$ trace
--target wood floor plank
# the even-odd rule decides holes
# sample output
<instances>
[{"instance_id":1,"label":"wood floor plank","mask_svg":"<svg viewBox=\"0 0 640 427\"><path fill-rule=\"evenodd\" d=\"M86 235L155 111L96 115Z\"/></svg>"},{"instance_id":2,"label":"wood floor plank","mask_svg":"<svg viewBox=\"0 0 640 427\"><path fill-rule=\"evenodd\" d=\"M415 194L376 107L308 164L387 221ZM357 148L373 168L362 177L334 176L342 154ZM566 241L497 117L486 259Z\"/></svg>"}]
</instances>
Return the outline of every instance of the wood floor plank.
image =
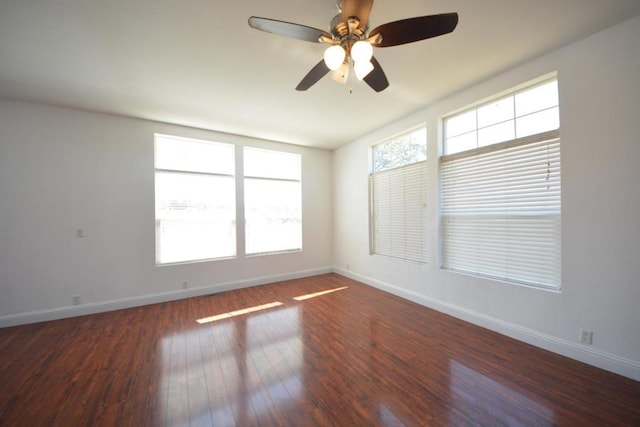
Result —
<instances>
[{"instance_id":1,"label":"wood floor plank","mask_svg":"<svg viewBox=\"0 0 640 427\"><path fill-rule=\"evenodd\" d=\"M640 426L640 383L525 344L332 273L201 297L57 321L0 329L0 426L57 426L80 425L103 426L462 426ZM197 319L214 319L200 324Z\"/></svg>"}]
</instances>

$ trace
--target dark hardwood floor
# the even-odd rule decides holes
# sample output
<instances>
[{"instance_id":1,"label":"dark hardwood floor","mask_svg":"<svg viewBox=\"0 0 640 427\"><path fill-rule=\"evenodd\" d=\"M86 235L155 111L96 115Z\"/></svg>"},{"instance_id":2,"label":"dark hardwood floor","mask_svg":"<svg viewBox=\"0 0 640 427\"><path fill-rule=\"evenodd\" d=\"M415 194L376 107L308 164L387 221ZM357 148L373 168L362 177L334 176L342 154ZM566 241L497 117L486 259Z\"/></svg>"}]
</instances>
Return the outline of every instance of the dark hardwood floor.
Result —
<instances>
[{"instance_id":1,"label":"dark hardwood floor","mask_svg":"<svg viewBox=\"0 0 640 427\"><path fill-rule=\"evenodd\" d=\"M0 330L0 426L273 426L415 426L501 426L640 426L640 383L524 344L334 274L320 276L162 304ZM301 300L293 298L332 289L336 291Z\"/></svg>"}]
</instances>

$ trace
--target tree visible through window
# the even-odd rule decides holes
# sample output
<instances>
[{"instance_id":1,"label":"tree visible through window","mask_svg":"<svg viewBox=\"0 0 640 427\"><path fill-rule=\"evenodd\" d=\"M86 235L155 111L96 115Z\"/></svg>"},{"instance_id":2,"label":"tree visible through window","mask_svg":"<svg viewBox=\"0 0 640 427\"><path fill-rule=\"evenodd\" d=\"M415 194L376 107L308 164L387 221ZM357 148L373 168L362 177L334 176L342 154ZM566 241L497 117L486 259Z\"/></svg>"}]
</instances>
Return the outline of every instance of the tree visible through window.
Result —
<instances>
[{"instance_id":1,"label":"tree visible through window","mask_svg":"<svg viewBox=\"0 0 640 427\"><path fill-rule=\"evenodd\" d=\"M421 128L415 131L407 133L383 143L374 146L373 151L373 173L378 172L426 160L426 128Z\"/></svg>"},{"instance_id":2,"label":"tree visible through window","mask_svg":"<svg viewBox=\"0 0 640 427\"><path fill-rule=\"evenodd\" d=\"M370 253L378 254L410 261L427 262L426 237L427 176L426 159L426 128L420 128L372 147L373 172L370 177Z\"/></svg>"}]
</instances>

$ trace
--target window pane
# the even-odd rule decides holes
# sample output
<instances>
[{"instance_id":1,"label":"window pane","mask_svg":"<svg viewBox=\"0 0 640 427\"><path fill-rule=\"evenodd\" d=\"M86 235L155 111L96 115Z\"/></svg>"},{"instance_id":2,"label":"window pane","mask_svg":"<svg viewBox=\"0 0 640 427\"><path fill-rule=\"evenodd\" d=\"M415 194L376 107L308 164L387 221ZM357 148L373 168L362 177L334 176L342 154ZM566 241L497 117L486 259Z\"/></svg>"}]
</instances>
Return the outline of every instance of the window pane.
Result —
<instances>
[{"instance_id":1,"label":"window pane","mask_svg":"<svg viewBox=\"0 0 640 427\"><path fill-rule=\"evenodd\" d=\"M516 121L517 133L518 138L541 133L547 131L554 130L559 128L559 107L555 107L550 109L518 118Z\"/></svg>"},{"instance_id":2,"label":"window pane","mask_svg":"<svg viewBox=\"0 0 640 427\"><path fill-rule=\"evenodd\" d=\"M477 110L478 126L480 128L492 125L509 120L514 119L514 112L513 97L509 95L509 97L490 103L482 107Z\"/></svg>"},{"instance_id":3,"label":"window pane","mask_svg":"<svg viewBox=\"0 0 640 427\"><path fill-rule=\"evenodd\" d=\"M517 138L531 135L551 130L559 129L557 81L554 80L501 99L497 101L491 101L469 111L445 119L444 126L446 130L444 148L444 155L452 154ZM473 140L476 136L474 132L478 132L478 141L476 146ZM516 128L515 135L513 128Z\"/></svg>"},{"instance_id":4,"label":"window pane","mask_svg":"<svg viewBox=\"0 0 640 427\"><path fill-rule=\"evenodd\" d=\"M387 142L373 146L373 171L378 172L407 165L426 160L426 128L421 128L415 131L402 135Z\"/></svg>"},{"instance_id":5,"label":"window pane","mask_svg":"<svg viewBox=\"0 0 640 427\"><path fill-rule=\"evenodd\" d=\"M558 98L558 89L557 82L555 79L554 81L538 86L515 95L516 113L517 117L518 117L559 105Z\"/></svg>"},{"instance_id":6,"label":"window pane","mask_svg":"<svg viewBox=\"0 0 640 427\"><path fill-rule=\"evenodd\" d=\"M246 253L253 254L282 251L298 250L302 248L301 190L301 183L297 181L283 181L246 178L245 183Z\"/></svg>"},{"instance_id":7,"label":"window pane","mask_svg":"<svg viewBox=\"0 0 640 427\"><path fill-rule=\"evenodd\" d=\"M157 220L157 237L159 245L162 249L158 254L157 263L163 264L232 257L235 255L235 233L234 224L226 221L201 221Z\"/></svg>"},{"instance_id":8,"label":"window pane","mask_svg":"<svg viewBox=\"0 0 640 427\"><path fill-rule=\"evenodd\" d=\"M236 251L235 222L235 182L234 177L209 175L187 174L176 172L156 172L155 189L156 193L157 263L180 262L234 256Z\"/></svg>"},{"instance_id":9,"label":"window pane","mask_svg":"<svg viewBox=\"0 0 640 427\"><path fill-rule=\"evenodd\" d=\"M233 174L235 169L234 158L234 145L202 141L156 135L155 140L156 149L155 156L155 167L158 169L177 170L208 173Z\"/></svg>"},{"instance_id":10,"label":"window pane","mask_svg":"<svg viewBox=\"0 0 640 427\"><path fill-rule=\"evenodd\" d=\"M455 136L475 130L477 128L476 117L476 109L468 112L452 117L446 120L445 126L446 132L446 138L448 139Z\"/></svg>"},{"instance_id":11,"label":"window pane","mask_svg":"<svg viewBox=\"0 0 640 427\"><path fill-rule=\"evenodd\" d=\"M528 142L499 150L445 160L441 166L441 219L443 235L442 244L443 268L504 280L559 289L561 276L561 252L560 139L553 139Z\"/></svg>"},{"instance_id":12,"label":"window pane","mask_svg":"<svg viewBox=\"0 0 640 427\"><path fill-rule=\"evenodd\" d=\"M454 122L471 123L470 116L477 113L478 127L452 137L447 133L444 145L444 155L462 152L458 156L444 157L440 167L441 189L442 258L444 268L493 278L546 287L560 288L560 151L559 132L545 132L559 130L559 114L557 84L555 80L495 101L491 101L459 115L445 119L445 128L448 133ZM487 150L471 150L472 148L489 146L508 141L514 142Z\"/></svg>"},{"instance_id":13,"label":"window pane","mask_svg":"<svg viewBox=\"0 0 640 427\"><path fill-rule=\"evenodd\" d=\"M452 154L469 150L477 148L477 132L476 131L465 134L452 138L446 140L445 154Z\"/></svg>"},{"instance_id":14,"label":"window pane","mask_svg":"<svg viewBox=\"0 0 640 427\"><path fill-rule=\"evenodd\" d=\"M269 150L265 150L245 147L244 152L244 172L245 176L300 180L301 168L300 162L301 156L297 154Z\"/></svg>"},{"instance_id":15,"label":"window pane","mask_svg":"<svg viewBox=\"0 0 640 427\"><path fill-rule=\"evenodd\" d=\"M501 123L482 129L478 130L478 146L480 147L489 145L514 139L515 137L515 133L513 121L509 121L507 122Z\"/></svg>"},{"instance_id":16,"label":"window pane","mask_svg":"<svg viewBox=\"0 0 640 427\"><path fill-rule=\"evenodd\" d=\"M426 162L421 162L409 166L372 174L370 182L372 195L371 202L373 244L371 249L373 253L418 262L427 262L426 221L427 187L427 173Z\"/></svg>"}]
</instances>

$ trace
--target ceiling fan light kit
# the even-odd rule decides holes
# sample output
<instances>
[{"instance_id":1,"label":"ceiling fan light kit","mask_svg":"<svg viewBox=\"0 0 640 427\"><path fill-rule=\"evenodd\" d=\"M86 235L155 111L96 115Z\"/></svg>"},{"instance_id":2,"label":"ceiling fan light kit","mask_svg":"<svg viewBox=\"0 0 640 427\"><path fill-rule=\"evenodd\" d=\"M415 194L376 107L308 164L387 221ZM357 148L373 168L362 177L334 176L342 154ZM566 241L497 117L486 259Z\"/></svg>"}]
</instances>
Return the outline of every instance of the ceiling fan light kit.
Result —
<instances>
[{"instance_id":1,"label":"ceiling fan light kit","mask_svg":"<svg viewBox=\"0 0 640 427\"><path fill-rule=\"evenodd\" d=\"M432 38L452 32L458 24L458 13L450 13L409 18L384 24L369 31L368 19L373 5L373 0L337 0L338 14L332 19L330 32L299 24L253 16L249 18L249 25L255 29L315 43L330 44L324 53L323 59L312 68L295 89L304 92L332 70L332 79L343 83L347 82L351 68L358 79L362 80L374 90L379 93L390 85L380 64L373 55L373 47L389 47Z\"/></svg>"},{"instance_id":2,"label":"ceiling fan light kit","mask_svg":"<svg viewBox=\"0 0 640 427\"><path fill-rule=\"evenodd\" d=\"M358 80L363 80L370 72L374 70L374 66L373 65L370 61L365 61L367 62L355 62L354 65L354 72Z\"/></svg>"},{"instance_id":3,"label":"ceiling fan light kit","mask_svg":"<svg viewBox=\"0 0 640 427\"><path fill-rule=\"evenodd\" d=\"M335 81L341 84L347 84L349 76L350 70L350 68L347 63L343 63L343 64L331 73L331 78Z\"/></svg>"},{"instance_id":4,"label":"ceiling fan light kit","mask_svg":"<svg viewBox=\"0 0 640 427\"><path fill-rule=\"evenodd\" d=\"M358 40L351 48L351 56L355 62L369 62L373 54L373 49L370 43L362 40Z\"/></svg>"},{"instance_id":5,"label":"ceiling fan light kit","mask_svg":"<svg viewBox=\"0 0 640 427\"><path fill-rule=\"evenodd\" d=\"M337 70L342 65L345 60L346 56L346 52L342 46L338 45L332 45L325 50L324 55L324 61L327 66L330 70Z\"/></svg>"}]
</instances>

